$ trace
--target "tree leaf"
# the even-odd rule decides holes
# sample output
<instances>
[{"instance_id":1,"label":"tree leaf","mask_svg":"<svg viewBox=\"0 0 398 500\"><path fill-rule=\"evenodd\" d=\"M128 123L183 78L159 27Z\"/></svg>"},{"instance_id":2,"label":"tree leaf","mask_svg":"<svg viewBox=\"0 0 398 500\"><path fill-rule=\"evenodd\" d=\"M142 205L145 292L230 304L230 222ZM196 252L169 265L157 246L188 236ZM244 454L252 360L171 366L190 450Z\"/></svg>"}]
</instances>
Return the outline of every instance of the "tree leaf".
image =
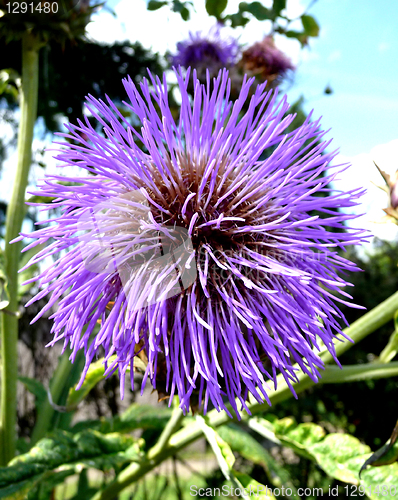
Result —
<instances>
[{"instance_id":1,"label":"tree leaf","mask_svg":"<svg viewBox=\"0 0 398 500\"><path fill-rule=\"evenodd\" d=\"M309 36L313 37L317 37L319 34L320 28L317 22L314 18L313 16L307 15L305 14L301 16L301 18L302 24L306 35Z\"/></svg>"},{"instance_id":2,"label":"tree leaf","mask_svg":"<svg viewBox=\"0 0 398 500\"><path fill-rule=\"evenodd\" d=\"M167 5L167 1L150 0L148 3L147 8L149 11L153 11L157 10L166 5Z\"/></svg>"},{"instance_id":3,"label":"tree leaf","mask_svg":"<svg viewBox=\"0 0 398 500\"><path fill-rule=\"evenodd\" d=\"M206 0L205 4L207 13L211 16L215 16L218 20L225 9L227 5L228 1L229 0Z\"/></svg>"},{"instance_id":4,"label":"tree leaf","mask_svg":"<svg viewBox=\"0 0 398 500\"><path fill-rule=\"evenodd\" d=\"M274 12L276 17L278 17L280 14L282 10L286 8L286 0L274 0L273 3L273 9L272 9Z\"/></svg>"},{"instance_id":5,"label":"tree leaf","mask_svg":"<svg viewBox=\"0 0 398 500\"><path fill-rule=\"evenodd\" d=\"M250 20L250 19L246 17L240 12L237 12L239 13L229 15L224 18L226 20L230 20L231 22L231 27L234 28L240 26L245 26Z\"/></svg>"},{"instance_id":6,"label":"tree leaf","mask_svg":"<svg viewBox=\"0 0 398 500\"><path fill-rule=\"evenodd\" d=\"M239 3L239 12L248 12L253 15L256 19L261 21L266 20L272 20L276 17L273 12L265 7L259 1L255 1L250 3L244 2Z\"/></svg>"}]
</instances>

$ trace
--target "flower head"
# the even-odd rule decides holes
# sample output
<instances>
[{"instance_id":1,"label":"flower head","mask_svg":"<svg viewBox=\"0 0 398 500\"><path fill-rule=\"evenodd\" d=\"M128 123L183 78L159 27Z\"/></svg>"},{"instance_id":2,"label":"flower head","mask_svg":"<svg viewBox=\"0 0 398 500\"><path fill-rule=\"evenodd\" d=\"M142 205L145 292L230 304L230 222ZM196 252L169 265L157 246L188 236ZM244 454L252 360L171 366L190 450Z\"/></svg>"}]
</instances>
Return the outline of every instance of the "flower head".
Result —
<instances>
[{"instance_id":1,"label":"flower head","mask_svg":"<svg viewBox=\"0 0 398 500\"><path fill-rule=\"evenodd\" d=\"M275 81L280 81L286 74L290 70L294 70L294 66L289 58L281 51L276 47L272 36L266 36L261 42L257 42L242 53L242 57L239 64L247 75L259 77L262 81L266 81L270 84Z\"/></svg>"},{"instance_id":2,"label":"flower head","mask_svg":"<svg viewBox=\"0 0 398 500\"><path fill-rule=\"evenodd\" d=\"M72 359L81 348L87 356L82 381L94 357L105 350L106 376L118 369L123 390L126 370L138 354L147 364L144 378L172 397L177 393L184 411L195 401L206 410L209 403L222 410L229 400L236 414L245 407L249 392L259 401L268 400L266 382L281 372L289 384L297 379L297 364L316 381L323 364L317 353L323 344L334 354L333 340L343 334L337 320L342 316L336 305L349 295L342 289L348 284L338 273L356 268L335 250L363 240L360 230L345 230L345 222L352 217L336 209L355 205L361 191L331 192L328 186L337 173L329 166L336 153L325 153L328 145L318 122L308 120L292 133L284 133L294 117L286 114L289 104L262 83L252 94L248 108L245 104L253 79L245 80L236 103L229 100L229 75L224 69L211 85L202 85L194 75L194 98L187 93L189 75L176 74L182 98L179 123L175 122L169 108L166 82L151 76L137 88L129 78L123 81L138 126L133 127L108 98L107 103L88 96L86 109L102 124L105 136L100 135L88 121L67 125L69 142L64 144L57 157L62 166L78 165L89 174L81 178L47 176L37 194L54 198L49 207L62 211L48 226L25 236L36 239L33 244L52 242L33 259L33 263L55 254L60 257L38 277L43 288L33 300L49 295L49 302L40 315L57 303L53 319L54 342L62 340L73 349Z\"/></svg>"},{"instance_id":3,"label":"flower head","mask_svg":"<svg viewBox=\"0 0 398 500\"><path fill-rule=\"evenodd\" d=\"M172 65L176 67L181 66L186 69L190 67L197 70L197 76L201 79L206 79L206 70L208 69L211 76L216 76L218 72L221 68L227 68L235 63L239 50L238 41L231 37L227 37L220 33L221 27L217 24L207 33L198 32L194 33L190 33L188 39L177 44L177 53L171 57Z\"/></svg>"}]
</instances>

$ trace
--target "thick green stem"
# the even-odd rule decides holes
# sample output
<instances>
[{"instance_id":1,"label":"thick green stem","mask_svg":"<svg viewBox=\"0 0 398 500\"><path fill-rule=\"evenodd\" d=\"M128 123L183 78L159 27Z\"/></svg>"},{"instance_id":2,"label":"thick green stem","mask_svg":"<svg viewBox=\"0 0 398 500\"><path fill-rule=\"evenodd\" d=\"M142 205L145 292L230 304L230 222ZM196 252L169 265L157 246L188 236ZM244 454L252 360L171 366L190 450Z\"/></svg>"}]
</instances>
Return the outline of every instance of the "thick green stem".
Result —
<instances>
[{"instance_id":1,"label":"thick green stem","mask_svg":"<svg viewBox=\"0 0 398 500\"><path fill-rule=\"evenodd\" d=\"M58 365L56 369L50 385L50 392L53 403L58 403L66 382L72 369L72 365L66 353L60 357ZM38 411L36 422L31 439L31 444L33 445L43 437L49 428L54 413L54 409L48 397L45 402L43 402Z\"/></svg>"},{"instance_id":2,"label":"thick green stem","mask_svg":"<svg viewBox=\"0 0 398 500\"><path fill-rule=\"evenodd\" d=\"M343 331L356 343L358 342L394 318L394 315L398 308L398 292L396 292L387 299L371 310L363 315L348 328ZM353 346L350 342L344 341L346 342L337 343L336 348L336 354L338 357ZM326 364L333 361L333 357L328 351L320 357Z\"/></svg>"},{"instance_id":3,"label":"thick green stem","mask_svg":"<svg viewBox=\"0 0 398 500\"><path fill-rule=\"evenodd\" d=\"M327 366L322 376L320 383L330 384L354 382L366 380L373 380L381 378L388 378L398 376L398 362L388 363L370 363L354 365L346 365L341 369L336 366Z\"/></svg>"},{"instance_id":4,"label":"thick green stem","mask_svg":"<svg viewBox=\"0 0 398 500\"><path fill-rule=\"evenodd\" d=\"M25 194L31 162L31 155L34 125L37 113L38 87L39 55L40 44L34 36L26 32L23 37L22 44L22 84L20 108L21 114L18 135L18 156L15 177L11 199L7 209L7 214L4 257L6 274L8 278L10 302L7 310L12 314L2 314L1 329L1 390L0 423L0 465L5 465L15 454L17 397L17 372L18 360L17 356L18 322L17 316L18 308L18 270L21 244L9 245L10 241L18 236L21 228L25 212Z\"/></svg>"},{"instance_id":5,"label":"thick green stem","mask_svg":"<svg viewBox=\"0 0 398 500\"><path fill-rule=\"evenodd\" d=\"M158 449L151 453L151 458L138 463L133 463L121 472L112 483L103 490L96 493L90 500L111 500L124 489L138 480L166 459L172 456L202 436L202 430L198 422L193 422L171 436L166 446ZM392 319L398 307L398 292L367 313L345 330L345 333L357 342L376 330ZM293 396L291 390L280 374L277 378L277 388L268 393L272 406ZM214 428L232 421L225 411L219 412L212 410L207 414L206 423ZM308 375L301 372L298 376L298 383L291 384L297 394L316 384ZM391 376L397 374L397 368L394 364L389 365L393 372L386 372L386 366L368 364L367 369L374 370L373 376ZM252 415L264 410L264 404L257 403L251 396L248 407ZM354 345L350 341L336 345L336 354L341 354ZM321 357L325 363L333 362L333 357L327 353ZM328 383L332 383L332 378L337 378L334 368L330 374ZM249 415L243 414L241 419L248 420ZM355 367L350 367L354 372L359 370ZM359 378L357 372L351 376ZM361 377L366 377L362 370Z\"/></svg>"}]
</instances>

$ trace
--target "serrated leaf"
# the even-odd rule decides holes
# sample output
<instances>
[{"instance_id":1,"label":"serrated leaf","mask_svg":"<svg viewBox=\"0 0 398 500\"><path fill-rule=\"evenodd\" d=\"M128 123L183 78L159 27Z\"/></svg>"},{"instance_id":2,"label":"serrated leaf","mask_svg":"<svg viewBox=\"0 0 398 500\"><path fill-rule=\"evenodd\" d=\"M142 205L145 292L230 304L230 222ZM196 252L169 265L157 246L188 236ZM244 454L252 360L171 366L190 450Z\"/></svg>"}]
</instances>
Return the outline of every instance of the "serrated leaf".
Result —
<instances>
[{"instance_id":1,"label":"serrated leaf","mask_svg":"<svg viewBox=\"0 0 398 500\"><path fill-rule=\"evenodd\" d=\"M167 5L167 1L150 0L148 3L147 8L149 11L153 11L157 10L166 5Z\"/></svg>"},{"instance_id":2,"label":"serrated leaf","mask_svg":"<svg viewBox=\"0 0 398 500\"><path fill-rule=\"evenodd\" d=\"M128 462L140 460L141 456L139 444L132 436L116 433L104 435L96 431L88 430L75 434L63 431L58 431L40 441L27 453L14 458L7 467L0 467L0 498L14 499L28 488L32 488L42 481L57 483L69 475L78 473L85 468L94 468L104 471L119 468Z\"/></svg>"},{"instance_id":3,"label":"serrated leaf","mask_svg":"<svg viewBox=\"0 0 398 500\"><path fill-rule=\"evenodd\" d=\"M206 0L205 5L207 13L211 16L215 16L218 20L225 9L227 5L228 1L229 0Z\"/></svg>"},{"instance_id":4,"label":"serrated leaf","mask_svg":"<svg viewBox=\"0 0 398 500\"><path fill-rule=\"evenodd\" d=\"M314 18L313 16L307 15L306 14L301 16L301 19L302 23L305 33L307 36L316 37L319 35L320 28L317 22Z\"/></svg>"}]
</instances>

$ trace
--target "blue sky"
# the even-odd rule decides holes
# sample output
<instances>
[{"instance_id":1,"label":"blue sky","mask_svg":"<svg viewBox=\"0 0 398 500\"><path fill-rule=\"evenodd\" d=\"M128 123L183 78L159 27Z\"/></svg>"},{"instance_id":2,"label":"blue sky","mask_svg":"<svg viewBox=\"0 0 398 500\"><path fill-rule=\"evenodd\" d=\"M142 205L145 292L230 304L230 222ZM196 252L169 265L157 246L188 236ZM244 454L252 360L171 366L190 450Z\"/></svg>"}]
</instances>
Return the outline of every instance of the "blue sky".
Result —
<instances>
[{"instance_id":1,"label":"blue sky","mask_svg":"<svg viewBox=\"0 0 398 500\"><path fill-rule=\"evenodd\" d=\"M394 0L318 0L311 10L321 26L320 37L313 42L308 58L301 63L296 74L294 94L302 92L308 99L307 108L314 107L317 113L324 117L323 123L333 129L332 133L343 154L350 156L368 152L375 146L398 138L398 2ZM320 94L328 83L335 92L329 96Z\"/></svg>"}]
</instances>

